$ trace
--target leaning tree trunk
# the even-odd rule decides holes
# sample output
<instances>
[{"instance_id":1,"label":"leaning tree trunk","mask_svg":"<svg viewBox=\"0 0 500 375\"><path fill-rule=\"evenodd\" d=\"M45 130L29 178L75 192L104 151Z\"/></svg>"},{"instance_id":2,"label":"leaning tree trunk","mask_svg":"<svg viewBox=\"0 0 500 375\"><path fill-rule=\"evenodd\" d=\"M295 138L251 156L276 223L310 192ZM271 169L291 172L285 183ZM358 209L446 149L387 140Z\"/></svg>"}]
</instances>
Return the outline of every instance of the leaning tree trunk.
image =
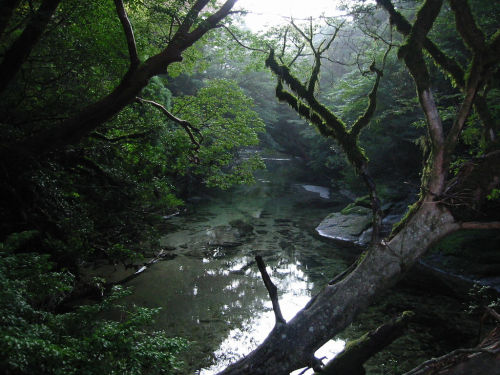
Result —
<instances>
[{"instance_id":1,"label":"leaning tree trunk","mask_svg":"<svg viewBox=\"0 0 500 375\"><path fill-rule=\"evenodd\" d=\"M412 216L402 230L388 242L372 246L368 253L353 272L337 283L328 285L301 310L292 320L285 324L278 323L263 343L246 357L227 368L219 375L254 374L287 374L298 368L315 365L317 361L314 357L315 351L349 324L359 312L371 303L374 297L396 283L404 272L435 242L451 232L458 230L460 226L446 209L428 200Z\"/></svg>"}]
</instances>

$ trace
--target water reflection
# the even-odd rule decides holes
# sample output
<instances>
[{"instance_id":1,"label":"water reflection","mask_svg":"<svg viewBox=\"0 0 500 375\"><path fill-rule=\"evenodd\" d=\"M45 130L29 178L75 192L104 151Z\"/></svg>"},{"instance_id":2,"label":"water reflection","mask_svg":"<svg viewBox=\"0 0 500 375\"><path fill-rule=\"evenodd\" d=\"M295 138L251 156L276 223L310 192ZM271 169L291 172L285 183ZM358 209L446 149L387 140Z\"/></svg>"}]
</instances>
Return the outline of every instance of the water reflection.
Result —
<instances>
[{"instance_id":1,"label":"water reflection","mask_svg":"<svg viewBox=\"0 0 500 375\"><path fill-rule=\"evenodd\" d=\"M215 352L214 357L218 360L215 364L200 371L199 375L211 375L219 372L258 346L267 336L274 326L275 321L271 300L266 300L263 304L264 310L242 323L240 327L231 330ZM286 291L279 297L280 307L283 316L287 322L308 302L311 296L312 283L308 279L306 274L299 268L300 262L296 264L280 264L273 270L268 266L267 271L271 274L271 278L280 291ZM332 358L344 348L345 340L331 340L316 352L317 358ZM304 373L302 369L291 373L296 374L302 373L307 374L313 373L312 369Z\"/></svg>"},{"instance_id":2,"label":"water reflection","mask_svg":"<svg viewBox=\"0 0 500 375\"><path fill-rule=\"evenodd\" d=\"M162 241L162 245L176 253L175 259L157 264L144 274L130 283L136 291L128 300L134 303L163 309L156 322L156 327L164 329L173 336L184 336L193 343L185 358L189 373L214 374L252 350L265 339L275 324L272 306L254 259L255 255L261 255L268 266L268 271L280 294L280 306L285 319L290 320L307 302L312 294L334 275L345 268L352 254L346 257L346 251L315 236L314 227L332 208L321 207L325 195L314 189L305 190L303 185L280 179L279 169L274 171L270 169L261 179L266 182L228 192L210 201L202 201L191 208L190 215L179 215L168 219L169 229ZM318 355L330 357L343 348L343 340L328 342ZM290 163L286 160L274 163Z\"/></svg>"}]
</instances>

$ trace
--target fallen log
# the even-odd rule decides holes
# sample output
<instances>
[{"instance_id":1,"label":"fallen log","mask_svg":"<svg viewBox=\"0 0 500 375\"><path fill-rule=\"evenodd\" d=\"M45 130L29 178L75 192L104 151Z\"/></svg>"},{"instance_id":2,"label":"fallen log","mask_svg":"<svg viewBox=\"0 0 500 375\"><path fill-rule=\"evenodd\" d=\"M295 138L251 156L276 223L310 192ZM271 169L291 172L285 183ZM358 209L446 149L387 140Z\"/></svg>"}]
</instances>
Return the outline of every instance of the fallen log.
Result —
<instances>
[{"instance_id":1,"label":"fallen log","mask_svg":"<svg viewBox=\"0 0 500 375\"><path fill-rule=\"evenodd\" d=\"M396 318L372 331L367 333L358 339L348 343L345 349L320 369L316 370L316 375L364 375L365 371L363 364L374 355L383 349L404 334L409 322L414 315L412 311L406 311Z\"/></svg>"}]
</instances>

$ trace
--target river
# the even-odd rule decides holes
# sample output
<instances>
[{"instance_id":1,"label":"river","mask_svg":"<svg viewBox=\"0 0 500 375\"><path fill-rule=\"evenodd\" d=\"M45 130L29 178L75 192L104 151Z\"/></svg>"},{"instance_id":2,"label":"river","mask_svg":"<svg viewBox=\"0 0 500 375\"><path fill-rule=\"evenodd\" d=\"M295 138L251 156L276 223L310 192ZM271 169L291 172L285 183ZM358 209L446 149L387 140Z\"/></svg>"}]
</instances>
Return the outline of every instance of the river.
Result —
<instances>
[{"instance_id":1,"label":"river","mask_svg":"<svg viewBox=\"0 0 500 375\"><path fill-rule=\"evenodd\" d=\"M328 189L298 180L296 176L296 162L292 159L266 159L267 170L259 173L256 184L237 188L193 200L185 213L166 219L160 244L177 256L173 259L157 263L142 275L128 283L135 291L128 301L143 306L163 308L155 322L155 328L164 329L171 335L185 337L191 342L190 349L183 356L186 366L185 373L207 375L214 374L249 352L265 339L274 324L272 306L254 259L255 255L261 255L266 263L271 278L278 288L281 309L286 320L290 319L322 286L352 263L361 249L320 238L313 229L330 212L340 209L348 203L346 198ZM359 324L353 325L342 335L329 342L319 351L318 356L330 358L343 349L346 339L356 337L409 307L417 310L421 304L438 304L444 315L456 315L457 303L441 299L433 300L434 296L409 295L407 291L396 291L377 309L366 314ZM430 333L421 330L404 344L415 364L437 350L425 340L431 341ZM400 350L396 349L376 361L376 368L402 367ZM441 324L427 317L422 324ZM370 372L377 375L387 372Z\"/></svg>"}]
</instances>

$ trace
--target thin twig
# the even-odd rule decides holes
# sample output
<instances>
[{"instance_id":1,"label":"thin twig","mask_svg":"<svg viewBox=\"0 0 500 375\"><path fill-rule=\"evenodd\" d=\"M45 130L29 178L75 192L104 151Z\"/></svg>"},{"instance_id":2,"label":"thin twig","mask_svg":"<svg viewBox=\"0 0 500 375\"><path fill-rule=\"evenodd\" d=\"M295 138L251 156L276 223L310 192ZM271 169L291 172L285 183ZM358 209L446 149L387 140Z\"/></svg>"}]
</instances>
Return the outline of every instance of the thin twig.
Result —
<instances>
[{"instance_id":1,"label":"thin twig","mask_svg":"<svg viewBox=\"0 0 500 375\"><path fill-rule=\"evenodd\" d=\"M231 29L224 25L221 25L221 29L222 28L227 31L236 43L242 47L249 50L254 51L265 53L269 52L266 50L261 49L252 47L246 45L238 39L238 38L231 30Z\"/></svg>"},{"instance_id":2,"label":"thin twig","mask_svg":"<svg viewBox=\"0 0 500 375\"><path fill-rule=\"evenodd\" d=\"M200 147L200 143L203 139L200 131L189 122L185 120L181 119L177 117L171 113L162 105L156 102L138 97L137 96L136 101L140 103L147 103L161 110L167 117L169 119L182 126L188 135L191 141L195 146L195 151L198 151ZM193 136L193 131L197 133L200 138L200 142Z\"/></svg>"}]
</instances>

